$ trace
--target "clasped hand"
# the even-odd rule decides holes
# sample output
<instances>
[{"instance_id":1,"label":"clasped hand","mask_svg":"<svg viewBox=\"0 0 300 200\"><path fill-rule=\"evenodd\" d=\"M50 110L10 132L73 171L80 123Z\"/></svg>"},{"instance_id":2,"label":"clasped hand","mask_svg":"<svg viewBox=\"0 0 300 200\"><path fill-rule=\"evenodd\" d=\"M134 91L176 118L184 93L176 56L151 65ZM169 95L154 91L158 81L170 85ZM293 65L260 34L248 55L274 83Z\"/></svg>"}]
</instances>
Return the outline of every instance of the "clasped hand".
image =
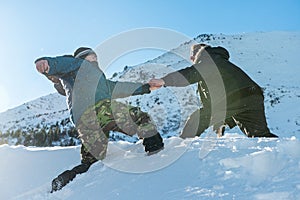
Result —
<instances>
[{"instance_id":1,"label":"clasped hand","mask_svg":"<svg viewBox=\"0 0 300 200\"><path fill-rule=\"evenodd\" d=\"M163 79L151 79L148 83L150 86L150 90L152 91L160 88L165 85L165 83Z\"/></svg>"}]
</instances>

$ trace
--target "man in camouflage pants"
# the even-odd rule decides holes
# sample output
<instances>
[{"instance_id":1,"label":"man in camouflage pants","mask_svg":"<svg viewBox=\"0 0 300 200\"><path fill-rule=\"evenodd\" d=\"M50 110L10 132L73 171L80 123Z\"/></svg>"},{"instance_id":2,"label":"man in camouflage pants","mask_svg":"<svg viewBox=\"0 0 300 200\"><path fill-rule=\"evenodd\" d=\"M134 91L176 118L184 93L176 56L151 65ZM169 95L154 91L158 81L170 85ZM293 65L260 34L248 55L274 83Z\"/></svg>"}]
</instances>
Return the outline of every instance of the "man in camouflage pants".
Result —
<instances>
[{"instance_id":1,"label":"man in camouflage pants","mask_svg":"<svg viewBox=\"0 0 300 200\"><path fill-rule=\"evenodd\" d=\"M81 153L81 164L70 170L65 171L52 181L52 191L59 190L69 182L74 179L76 175L87 171L92 164L98 160L104 159L106 155L109 133L111 131L118 131L131 136L136 134L143 140L143 144L146 152L150 155L163 149L164 144L160 135L157 131L155 126L151 121L149 115L141 111L140 108L129 106L118 102L113 99L148 93L150 93L150 85L146 84L126 82L116 82L108 80L98 65L96 53L91 48L81 47L76 50L73 56L43 57L35 61L36 69L54 82L59 93L67 97L68 108L71 114L71 119L78 131L82 142ZM97 83L95 90L91 89L96 83Z\"/></svg>"}]
</instances>

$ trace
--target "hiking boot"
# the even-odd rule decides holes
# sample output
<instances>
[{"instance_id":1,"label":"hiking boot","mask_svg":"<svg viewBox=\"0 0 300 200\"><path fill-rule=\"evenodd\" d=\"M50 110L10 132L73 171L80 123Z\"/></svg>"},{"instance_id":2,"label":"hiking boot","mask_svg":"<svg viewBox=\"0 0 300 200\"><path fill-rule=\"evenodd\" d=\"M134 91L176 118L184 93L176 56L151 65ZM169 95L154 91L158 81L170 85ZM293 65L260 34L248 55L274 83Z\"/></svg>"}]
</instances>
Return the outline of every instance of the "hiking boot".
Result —
<instances>
[{"instance_id":1,"label":"hiking boot","mask_svg":"<svg viewBox=\"0 0 300 200\"><path fill-rule=\"evenodd\" d=\"M52 181L52 189L51 193L55 191L60 190L66 185L70 182L75 178L77 174L81 174L84 173L88 170L91 165L91 164L84 163L77 166L76 166L71 170L67 170L65 171Z\"/></svg>"},{"instance_id":2,"label":"hiking boot","mask_svg":"<svg viewBox=\"0 0 300 200\"><path fill-rule=\"evenodd\" d=\"M146 138L143 139L143 144L145 147L145 152L148 154L146 155L151 155L156 153L162 150L164 146L163 140L161 136L157 132L157 134L150 137Z\"/></svg>"},{"instance_id":3,"label":"hiking boot","mask_svg":"<svg viewBox=\"0 0 300 200\"><path fill-rule=\"evenodd\" d=\"M51 193L53 192L61 189L67 184L75 178L76 174L74 171L70 170L67 170L65 171L52 181L52 189Z\"/></svg>"}]
</instances>

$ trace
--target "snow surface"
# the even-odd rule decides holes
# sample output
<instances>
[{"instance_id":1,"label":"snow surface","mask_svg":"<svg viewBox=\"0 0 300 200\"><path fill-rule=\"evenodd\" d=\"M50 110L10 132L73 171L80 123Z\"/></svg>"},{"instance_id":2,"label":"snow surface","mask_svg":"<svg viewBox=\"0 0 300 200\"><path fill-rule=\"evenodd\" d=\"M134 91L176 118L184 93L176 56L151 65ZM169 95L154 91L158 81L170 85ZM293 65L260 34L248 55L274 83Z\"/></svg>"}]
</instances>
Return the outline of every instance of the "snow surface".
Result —
<instances>
[{"instance_id":1,"label":"snow surface","mask_svg":"<svg viewBox=\"0 0 300 200\"><path fill-rule=\"evenodd\" d=\"M0 147L0 199L137 199L252 199L262 200L277 199L300 199L300 111L299 107L300 93L299 79L300 63L297 55L300 44L300 32L271 32L267 33L251 33L236 35L204 35L194 38L198 42L205 42L210 44L223 46L229 50L231 56L230 60L242 68L257 82L265 89L265 101L267 121L272 132L279 135L279 139L247 138L236 128L230 130L226 129L225 137L217 138L210 131L198 138L183 140L176 137L180 131L187 116L199 105L194 86L183 88L164 88L147 95L128 98L121 100L135 105L139 105L152 116L164 138L166 147L163 151L151 156L145 156L141 142L115 141L109 143L108 154L103 163L99 162L92 166L88 172L79 176L62 190L51 194L49 193L51 180L64 170L72 168L80 162L80 147L52 147L44 148L2 145ZM54 93L0 114L0 130L2 131L35 126L40 123L46 125L58 122L68 117L65 105L65 99ZM162 77L170 71L180 69L190 64L176 55L176 52L187 53L192 41L188 41L174 50L152 60L137 66L130 67L118 75L115 79L129 81L146 81L153 77Z\"/></svg>"},{"instance_id":2,"label":"snow surface","mask_svg":"<svg viewBox=\"0 0 300 200\"><path fill-rule=\"evenodd\" d=\"M294 137L278 139L249 139L236 134L228 134L223 138L219 139L215 143L208 140L216 141L216 138L198 138L183 140L173 137L165 140L166 150L151 156L146 156L141 153L136 153L142 151L142 143L135 144L127 142L109 142L109 154L105 160L110 164L121 165L125 168L143 170L148 165L157 164L167 156L172 156L176 151L187 150L184 154L169 165L154 171L142 173L133 173L117 170L99 162L93 165L88 172L77 176L75 180L60 191L53 193L49 193L51 180L59 173L79 163L80 148L76 147L60 148L62 147L41 148L20 146L16 147L5 145L0 146L0 157L1 161L0 170L0 199L49 199L53 200L62 199L105 199L109 200L146 199L170 200L179 199L195 200L202 199L253 199L262 200L277 199L281 200L294 199L300 199L300 141ZM204 157L199 157L203 148L210 148L208 154ZM118 148L127 149L126 154L119 153Z\"/></svg>"}]
</instances>

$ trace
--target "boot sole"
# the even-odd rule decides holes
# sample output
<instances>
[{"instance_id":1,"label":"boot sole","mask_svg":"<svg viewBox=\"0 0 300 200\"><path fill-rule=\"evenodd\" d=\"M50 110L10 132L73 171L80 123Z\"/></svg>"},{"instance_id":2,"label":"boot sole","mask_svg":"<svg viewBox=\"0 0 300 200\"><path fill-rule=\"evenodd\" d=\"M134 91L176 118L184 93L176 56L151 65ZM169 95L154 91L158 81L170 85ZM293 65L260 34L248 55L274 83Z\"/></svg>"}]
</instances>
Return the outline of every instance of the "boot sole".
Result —
<instances>
[{"instance_id":1,"label":"boot sole","mask_svg":"<svg viewBox=\"0 0 300 200\"><path fill-rule=\"evenodd\" d=\"M151 152L147 152L147 156L150 156L159 152L163 150L165 148L163 147L159 149Z\"/></svg>"}]
</instances>

